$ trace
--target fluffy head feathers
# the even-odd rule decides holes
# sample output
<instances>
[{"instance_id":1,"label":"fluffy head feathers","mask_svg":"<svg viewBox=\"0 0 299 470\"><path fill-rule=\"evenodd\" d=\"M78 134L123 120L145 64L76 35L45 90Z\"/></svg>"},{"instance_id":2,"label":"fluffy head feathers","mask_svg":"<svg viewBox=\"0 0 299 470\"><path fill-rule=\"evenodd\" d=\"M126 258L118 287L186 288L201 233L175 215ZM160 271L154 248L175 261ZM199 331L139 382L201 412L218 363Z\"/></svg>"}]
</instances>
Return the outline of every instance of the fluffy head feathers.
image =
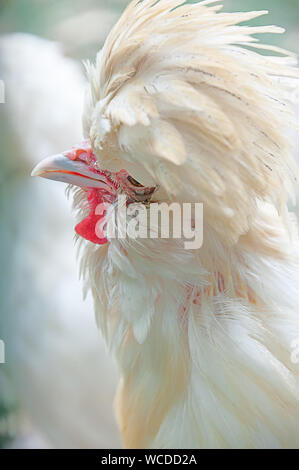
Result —
<instances>
[{"instance_id":1,"label":"fluffy head feathers","mask_svg":"<svg viewBox=\"0 0 299 470\"><path fill-rule=\"evenodd\" d=\"M225 243L232 244L248 231L255 216L257 200L269 201L281 210L291 189L295 171L286 129L295 123L289 103L293 97L294 85L299 76L295 68L296 60L291 53L272 46L261 45L253 35L263 33L282 33L282 29L274 26L250 27L239 24L268 12L222 13L217 1L205 1L195 4L185 4L180 0L133 0L109 35L94 65L88 65L90 84L86 106L85 133L91 140L100 165L111 170L123 168L146 185L158 184L160 188L160 199L203 202L205 206L205 220L221 237ZM259 54L260 48L277 54L273 56Z\"/></svg>"}]
</instances>

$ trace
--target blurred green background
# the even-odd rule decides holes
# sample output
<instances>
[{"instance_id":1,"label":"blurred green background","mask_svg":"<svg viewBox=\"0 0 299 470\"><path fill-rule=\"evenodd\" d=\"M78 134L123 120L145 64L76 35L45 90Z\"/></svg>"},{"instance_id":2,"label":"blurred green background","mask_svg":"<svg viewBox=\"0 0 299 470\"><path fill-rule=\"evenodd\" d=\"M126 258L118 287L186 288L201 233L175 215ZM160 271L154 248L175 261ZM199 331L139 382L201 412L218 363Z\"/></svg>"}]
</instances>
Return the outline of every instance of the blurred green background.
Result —
<instances>
[{"instance_id":1,"label":"blurred green background","mask_svg":"<svg viewBox=\"0 0 299 470\"><path fill-rule=\"evenodd\" d=\"M26 84L16 53L22 54L22 45L15 42L10 64L6 50L6 64L11 75L11 91L8 84L7 105L0 104L0 181L1 253L0 262L5 274L0 282L0 296L5 306L0 313L0 339L4 333L1 329L12 320L6 337L14 339L15 343L8 339L7 350L8 358L7 365L0 364L0 446L7 445L8 439L19 435L18 425L10 425L12 415L18 414L17 410L24 410L31 424L21 431L23 442L14 446L29 447L49 446L86 447L94 445L93 436L102 433L94 424L92 417L103 427L103 434L99 446L118 446L118 438L112 420L113 377L110 389L104 390L104 384L109 382L109 372L113 367L102 353L103 363L96 364L100 372L90 366L92 361L73 363L69 360L83 344L75 348L73 325L74 305L81 306L76 283L75 252L73 248L71 215L64 206L60 218L50 218L47 198L53 187L44 182L31 181L29 177L33 162L44 156L43 140L47 142L48 147L57 151L63 149L58 146L69 145L68 137L62 144L61 135L52 137L51 132L56 118L62 120L60 126L61 134L65 133L65 125L74 126L73 120L62 117L59 103L52 99L46 100L46 94L51 86L41 73L39 86L39 64L41 51L45 48L45 53L52 57L47 44L32 44L37 53L28 56L26 60ZM127 0L0 0L0 36L15 33L28 33L62 44L61 57L76 59L78 63L84 59L93 59L109 31L128 2ZM267 35L263 41L282 46L299 53L299 0L223 0L225 11L269 10L269 16L259 18L250 24L275 24L286 28L287 32L283 35ZM104 380L96 384L100 391L95 399L84 390L84 382L88 383L88 376L78 384L76 374L80 379L83 368L88 373L93 377L104 375ZM78 393L67 418L64 412L71 402L69 393L64 393L63 387L57 391L54 384L62 385L64 379L68 384L75 383L71 394ZM26 110L21 107L28 104L22 95L22 87L36 96L41 106ZM51 395L57 393L57 402L63 409L60 415L56 413L55 401L52 409L46 410L49 382L51 387ZM56 344L51 335L54 330L60 346L68 345L69 362L63 363L64 353L55 355ZM92 307L84 307L90 314L90 331L86 333L85 343L91 343L89 335L95 334L92 341L97 341L96 327L92 323ZM67 429L66 422L72 415L77 416L78 406L83 413ZM86 418L85 435L75 429L79 421ZM41 222L36 231L32 217L36 216L37 210L41 211L39 215ZM24 131L29 133L25 143L22 139L22 122L28 118ZM42 231L48 217L48 229L55 229L54 235ZM59 187L61 199L57 199L57 206L62 205L64 200L63 188ZM81 86L80 65L76 71L79 91ZM1 375L3 371L12 381L5 384ZM46 259L51 259L53 264L47 264L48 276L44 275ZM54 281L55 270L60 273L58 287ZM108 443L104 438L109 425L111 438ZM69 300L63 303L65 296L59 297L64 288ZM40 363L31 353L31 349L41 357ZM57 65L61 66L61 79L66 71L58 60ZM44 112L40 116L41 126L34 112ZM30 161L30 149L35 149L35 153ZM77 316L78 324L77 332L83 329ZM63 277L67 262L70 268ZM15 100L9 99L20 90ZM40 201L40 208L36 209L36 201ZM59 439L54 436L59 427ZM98 402L99 414L94 413ZM37 323L41 315L42 311L45 317ZM55 325L47 323L54 318ZM60 319L66 319L62 328ZM88 393L95 385L91 382ZM55 77L58 88L60 78ZM37 312L36 318L32 313L35 308ZM56 74L55 66L50 73ZM31 64L34 71L30 77ZM86 354L93 354L86 348ZM55 223L59 228L58 237ZM87 321L83 316L82 325ZM78 115L76 125L80 125ZM29 82L32 78L32 90ZM24 235L24 223L27 231ZM100 356L96 351L95 358Z\"/></svg>"}]
</instances>

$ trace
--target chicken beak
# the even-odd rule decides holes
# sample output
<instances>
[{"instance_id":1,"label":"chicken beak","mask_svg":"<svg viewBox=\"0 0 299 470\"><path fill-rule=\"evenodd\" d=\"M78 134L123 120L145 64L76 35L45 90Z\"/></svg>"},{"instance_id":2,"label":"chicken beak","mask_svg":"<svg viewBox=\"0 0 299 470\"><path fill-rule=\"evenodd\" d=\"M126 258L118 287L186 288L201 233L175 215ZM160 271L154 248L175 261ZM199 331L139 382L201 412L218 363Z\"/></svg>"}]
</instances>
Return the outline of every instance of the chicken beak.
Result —
<instances>
[{"instance_id":1,"label":"chicken beak","mask_svg":"<svg viewBox=\"0 0 299 470\"><path fill-rule=\"evenodd\" d=\"M39 164L36 165L31 174L31 176L38 176L49 179L63 182L69 184L75 185L84 188L97 188L99 189L107 187L107 183L102 175L92 171L88 167L85 163L79 160L72 160L62 153L42 160Z\"/></svg>"}]
</instances>

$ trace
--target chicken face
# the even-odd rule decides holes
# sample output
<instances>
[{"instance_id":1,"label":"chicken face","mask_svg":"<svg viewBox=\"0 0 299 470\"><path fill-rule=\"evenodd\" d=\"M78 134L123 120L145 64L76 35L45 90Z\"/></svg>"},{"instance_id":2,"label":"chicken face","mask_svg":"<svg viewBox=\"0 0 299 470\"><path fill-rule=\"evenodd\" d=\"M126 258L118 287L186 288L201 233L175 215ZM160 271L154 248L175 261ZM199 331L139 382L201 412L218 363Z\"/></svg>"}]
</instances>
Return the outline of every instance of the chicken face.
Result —
<instances>
[{"instance_id":1,"label":"chicken face","mask_svg":"<svg viewBox=\"0 0 299 470\"><path fill-rule=\"evenodd\" d=\"M127 204L138 202L148 202L155 191L156 187L148 187L144 186L136 180L124 169L114 173L106 170L101 170L98 165L96 158L93 152L89 141L84 141L83 143L63 153L47 158L38 164L32 172L32 176L40 176L45 178L63 182L80 187L86 194L89 206L89 214L77 225L75 229L78 235L96 244L108 243L103 231L99 231L99 227L103 225L107 205L115 203L118 194L124 194L127 199Z\"/></svg>"}]
</instances>

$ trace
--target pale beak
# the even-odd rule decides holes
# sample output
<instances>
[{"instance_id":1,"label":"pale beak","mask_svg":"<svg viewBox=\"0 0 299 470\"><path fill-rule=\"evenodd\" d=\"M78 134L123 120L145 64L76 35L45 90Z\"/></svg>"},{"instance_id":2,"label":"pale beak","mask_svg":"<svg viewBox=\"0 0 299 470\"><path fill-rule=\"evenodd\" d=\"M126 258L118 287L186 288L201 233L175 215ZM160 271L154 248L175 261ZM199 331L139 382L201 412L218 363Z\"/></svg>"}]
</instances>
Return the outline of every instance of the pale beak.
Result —
<instances>
[{"instance_id":1,"label":"pale beak","mask_svg":"<svg viewBox=\"0 0 299 470\"><path fill-rule=\"evenodd\" d=\"M91 171L85 163L79 160L72 160L63 154L59 154L45 159L35 166L30 176L38 176L49 179L63 182L85 188L105 188L108 186L104 176L95 172Z\"/></svg>"}]
</instances>

